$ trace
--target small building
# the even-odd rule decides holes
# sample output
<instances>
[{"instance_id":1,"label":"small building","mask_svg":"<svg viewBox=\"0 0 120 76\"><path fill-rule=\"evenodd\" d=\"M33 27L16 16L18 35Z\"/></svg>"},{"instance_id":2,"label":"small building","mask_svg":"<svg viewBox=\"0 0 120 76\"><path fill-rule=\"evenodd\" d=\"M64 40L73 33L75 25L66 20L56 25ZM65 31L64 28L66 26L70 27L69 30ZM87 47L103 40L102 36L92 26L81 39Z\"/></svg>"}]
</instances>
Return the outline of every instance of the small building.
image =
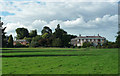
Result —
<instances>
[{"instance_id":1,"label":"small building","mask_svg":"<svg viewBox=\"0 0 120 76\"><path fill-rule=\"evenodd\" d=\"M13 45L17 45L15 44L20 43L21 45L25 45L29 44L29 42L25 40L15 40L13 44Z\"/></svg>"},{"instance_id":2,"label":"small building","mask_svg":"<svg viewBox=\"0 0 120 76\"><path fill-rule=\"evenodd\" d=\"M71 45L76 46L83 46L84 41L85 42L88 42L93 43L93 46L97 46L98 44L102 44L101 45L106 42L106 38L104 37L99 36L99 33L98 36L81 36L81 35L78 37L71 39Z\"/></svg>"}]
</instances>

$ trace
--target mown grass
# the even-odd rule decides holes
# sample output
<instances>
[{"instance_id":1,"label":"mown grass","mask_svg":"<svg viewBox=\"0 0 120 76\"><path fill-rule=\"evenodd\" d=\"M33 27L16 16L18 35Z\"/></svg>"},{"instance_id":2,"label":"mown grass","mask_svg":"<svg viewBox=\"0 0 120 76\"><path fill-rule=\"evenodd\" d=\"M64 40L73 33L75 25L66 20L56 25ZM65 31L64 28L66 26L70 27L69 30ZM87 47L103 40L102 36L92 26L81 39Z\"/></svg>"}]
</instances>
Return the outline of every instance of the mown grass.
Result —
<instances>
[{"instance_id":1,"label":"mown grass","mask_svg":"<svg viewBox=\"0 0 120 76\"><path fill-rule=\"evenodd\" d=\"M5 48L1 51L3 51L2 55L4 56L2 59L2 70L3 74L117 74L118 72L118 49L99 49L83 48L79 49L75 48L18 48ZM70 56L70 55L74 55L75 56ZM11 56L15 56L16 57L11 57ZM5 57L8 56L10 57ZM23 57L20 57L21 56ZM26 57L27 56L29 57Z\"/></svg>"}]
</instances>

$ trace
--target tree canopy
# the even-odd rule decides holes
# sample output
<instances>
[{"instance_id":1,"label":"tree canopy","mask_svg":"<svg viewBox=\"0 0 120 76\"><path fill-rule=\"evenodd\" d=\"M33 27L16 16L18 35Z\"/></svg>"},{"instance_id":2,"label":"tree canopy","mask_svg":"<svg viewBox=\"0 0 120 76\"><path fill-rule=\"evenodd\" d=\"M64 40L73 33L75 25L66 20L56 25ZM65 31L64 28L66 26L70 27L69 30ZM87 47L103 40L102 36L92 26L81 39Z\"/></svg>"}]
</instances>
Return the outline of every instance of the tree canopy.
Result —
<instances>
[{"instance_id":1,"label":"tree canopy","mask_svg":"<svg viewBox=\"0 0 120 76\"><path fill-rule=\"evenodd\" d=\"M11 34L9 37L8 43L8 47L13 47L13 38Z\"/></svg>"},{"instance_id":2,"label":"tree canopy","mask_svg":"<svg viewBox=\"0 0 120 76\"><path fill-rule=\"evenodd\" d=\"M17 39L23 39L24 37L28 37L29 35L29 33L27 29L25 28L17 28L16 31L17 35Z\"/></svg>"},{"instance_id":3,"label":"tree canopy","mask_svg":"<svg viewBox=\"0 0 120 76\"><path fill-rule=\"evenodd\" d=\"M29 33L29 37L32 37L30 38L37 36L37 30L33 30Z\"/></svg>"},{"instance_id":4,"label":"tree canopy","mask_svg":"<svg viewBox=\"0 0 120 76\"><path fill-rule=\"evenodd\" d=\"M41 32L43 36L44 33L52 34L52 31L49 27L45 26Z\"/></svg>"},{"instance_id":5,"label":"tree canopy","mask_svg":"<svg viewBox=\"0 0 120 76\"><path fill-rule=\"evenodd\" d=\"M118 35L116 39L116 42L119 48L120 48L120 31L117 33Z\"/></svg>"}]
</instances>

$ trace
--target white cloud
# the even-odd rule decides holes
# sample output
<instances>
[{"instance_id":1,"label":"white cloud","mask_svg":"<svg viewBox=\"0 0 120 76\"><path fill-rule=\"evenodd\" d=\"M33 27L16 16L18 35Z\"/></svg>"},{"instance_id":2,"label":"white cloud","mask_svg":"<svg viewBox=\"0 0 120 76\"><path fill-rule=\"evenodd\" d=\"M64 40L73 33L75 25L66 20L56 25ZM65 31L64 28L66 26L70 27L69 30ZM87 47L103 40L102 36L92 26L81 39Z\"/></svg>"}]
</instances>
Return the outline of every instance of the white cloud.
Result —
<instances>
[{"instance_id":1,"label":"white cloud","mask_svg":"<svg viewBox=\"0 0 120 76\"><path fill-rule=\"evenodd\" d=\"M37 29L39 34L40 34L41 31L44 26L49 26L54 32L54 28L55 29L57 24L60 24L63 29L64 27L64 29L69 31L70 32L67 33L75 34L79 34L81 32L81 34L85 34L83 32L85 32L86 32L87 29L88 30L89 31L94 29L95 30L91 33L95 32L93 33L103 33L101 34L106 33L108 33L110 35L111 33L109 32L113 32L116 31L117 33L116 28L118 15L110 16L111 15L106 15L101 18L97 18L93 20L89 20L88 22L84 22L86 21L81 17L74 20L69 20L65 21L59 20L54 20L49 22L42 20L36 20L31 23L31 25L27 26L24 25L18 22L19 23L8 23L4 26L7 26L6 32L13 33L13 35L17 35L15 33L15 29L21 27L29 28L28 29L29 31L35 29ZM86 30L83 31L82 33L81 31L74 33L72 32L74 31L71 31L68 30L73 28L74 30L78 30L82 29L81 30L86 29ZM103 30L106 30L104 33ZM102 27L104 28L101 28ZM108 38L109 40L109 37Z\"/></svg>"},{"instance_id":2,"label":"white cloud","mask_svg":"<svg viewBox=\"0 0 120 76\"><path fill-rule=\"evenodd\" d=\"M54 30L57 24L61 24L61 27L68 31L68 33L77 34L81 33L82 34L88 34L101 33L105 36L107 37L108 36L103 33L103 30L106 30L104 33L110 33L108 34L109 36L108 37L111 40L116 38L112 38L116 35L117 23L117 15L116 15L118 10L117 7L117 3L110 2L112 3L104 2L43 2L39 3L35 2L29 2L21 1L19 2L15 1L11 3L9 2L4 2L0 3L0 7L2 7L2 11L7 11L11 13L15 13L15 15L12 15L4 16L2 19L7 27L6 32L7 30L8 34L15 32L15 29L19 27L25 27L29 29L29 30L33 29L37 29L39 33L43 27L44 26L48 26ZM113 33L112 35L113 35L114 36L110 37L111 35L110 34ZM10 27L13 26L13 28ZM116 31L111 31L114 30Z\"/></svg>"}]
</instances>

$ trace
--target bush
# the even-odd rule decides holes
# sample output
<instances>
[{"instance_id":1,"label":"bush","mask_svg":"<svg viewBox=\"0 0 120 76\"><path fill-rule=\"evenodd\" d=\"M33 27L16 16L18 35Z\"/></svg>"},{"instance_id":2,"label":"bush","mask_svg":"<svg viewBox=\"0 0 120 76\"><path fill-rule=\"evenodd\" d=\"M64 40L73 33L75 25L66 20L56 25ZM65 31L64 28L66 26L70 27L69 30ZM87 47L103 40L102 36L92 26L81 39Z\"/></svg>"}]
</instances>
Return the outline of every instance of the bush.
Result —
<instances>
[{"instance_id":1,"label":"bush","mask_svg":"<svg viewBox=\"0 0 120 76\"><path fill-rule=\"evenodd\" d=\"M78 48L81 48L81 46L78 46Z\"/></svg>"},{"instance_id":2,"label":"bush","mask_svg":"<svg viewBox=\"0 0 120 76\"><path fill-rule=\"evenodd\" d=\"M89 42L84 42L82 47L84 48L92 46L93 45Z\"/></svg>"}]
</instances>

